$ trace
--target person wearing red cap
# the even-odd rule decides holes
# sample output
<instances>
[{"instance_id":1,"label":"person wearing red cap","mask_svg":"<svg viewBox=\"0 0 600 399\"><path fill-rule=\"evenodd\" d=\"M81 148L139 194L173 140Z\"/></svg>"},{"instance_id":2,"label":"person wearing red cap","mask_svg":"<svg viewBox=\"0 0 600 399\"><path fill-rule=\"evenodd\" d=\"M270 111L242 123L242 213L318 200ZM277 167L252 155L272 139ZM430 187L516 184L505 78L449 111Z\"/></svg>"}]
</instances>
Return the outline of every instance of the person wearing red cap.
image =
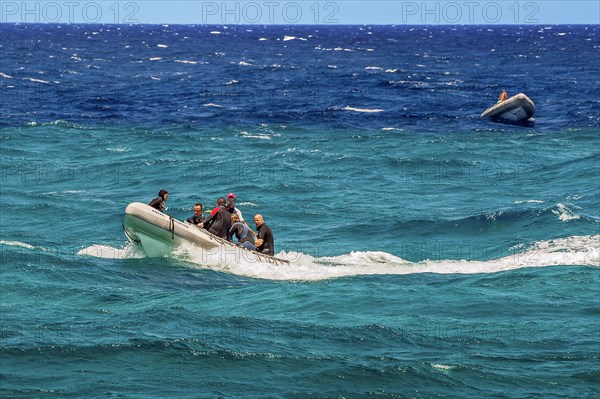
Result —
<instances>
[{"instance_id":1,"label":"person wearing red cap","mask_svg":"<svg viewBox=\"0 0 600 399\"><path fill-rule=\"evenodd\" d=\"M229 193L227 196L227 204L226 208L229 213L238 215L239 221L240 222L247 226L249 230L255 238L257 234L247 223L244 219L242 215L242 212L237 208L236 208L234 204L236 200L236 195L233 193Z\"/></svg>"},{"instance_id":2,"label":"person wearing red cap","mask_svg":"<svg viewBox=\"0 0 600 399\"><path fill-rule=\"evenodd\" d=\"M244 219L240 210L239 209L235 207L234 202L236 201L236 197L234 193L229 193L227 196L227 203L226 207L227 211L231 214L237 214L240 222L245 223L246 223Z\"/></svg>"}]
</instances>

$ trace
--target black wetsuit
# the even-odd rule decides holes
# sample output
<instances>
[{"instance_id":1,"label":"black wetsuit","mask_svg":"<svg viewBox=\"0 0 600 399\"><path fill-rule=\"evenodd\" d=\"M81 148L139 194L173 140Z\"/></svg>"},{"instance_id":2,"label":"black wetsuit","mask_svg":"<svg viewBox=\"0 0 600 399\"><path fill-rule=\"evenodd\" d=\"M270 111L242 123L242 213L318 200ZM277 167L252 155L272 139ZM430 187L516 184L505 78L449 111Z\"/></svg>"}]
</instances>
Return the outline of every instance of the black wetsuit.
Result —
<instances>
[{"instance_id":1,"label":"black wetsuit","mask_svg":"<svg viewBox=\"0 0 600 399\"><path fill-rule=\"evenodd\" d=\"M274 238L271 229L265 224L264 224L258 228L258 238L264 240L262 245L256 248L256 251L269 255L274 255Z\"/></svg>"},{"instance_id":2,"label":"black wetsuit","mask_svg":"<svg viewBox=\"0 0 600 399\"><path fill-rule=\"evenodd\" d=\"M196 225L203 222L204 221L204 217L200 215L200 216L193 215L187 219L187 222Z\"/></svg>"},{"instance_id":3,"label":"black wetsuit","mask_svg":"<svg viewBox=\"0 0 600 399\"><path fill-rule=\"evenodd\" d=\"M152 200L151 201L148 205L159 211L164 212L165 208L166 210L166 205L164 199L160 197L157 197Z\"/></svg>"},{"instance_id":4,"label":"black wetsuit","mask_svg":"<svg viewBox=\"0 0 600 399\"><path fill-rule=\"evenodd\" d=\"M231 226L231 216L224 206L221 206L216 213L211 213L211 215L204 220L205 228L207 228L210 233L214 234L219 237L223 238L227 238L228 233Z\"/></svg>"},{"instance_id":5,"label":"black wetsuit","mask_svg":"<svg viewBox=\"0 0 600 399\"><path fill-rule=\"evenodd\" d=\"M245 242L249 242L253 245L255 243L254 238L248 227L244 224L240 222L236 222L230 228L228 236L228 240L231 241L232 237L235 235L240 245Z\"/></svg>"}]
</instances>

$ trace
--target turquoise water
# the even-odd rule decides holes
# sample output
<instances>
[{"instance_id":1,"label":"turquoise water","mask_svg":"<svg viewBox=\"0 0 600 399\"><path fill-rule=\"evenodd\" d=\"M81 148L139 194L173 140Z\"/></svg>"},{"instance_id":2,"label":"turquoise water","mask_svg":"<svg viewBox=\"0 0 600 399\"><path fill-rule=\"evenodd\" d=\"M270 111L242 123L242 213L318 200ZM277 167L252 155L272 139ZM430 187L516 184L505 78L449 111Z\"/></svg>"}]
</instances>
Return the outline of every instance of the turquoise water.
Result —
<instances>
[{"instance_id":1,"label":"turquoise water","mask_svg":"<svg viewBox=\"0 0 600 399\"><path fill-rule=\"evenodd\" d=\"M596 53L580 54L570 65L563 62L577 45L598 46L597 27L503 28L485 33L468 26L443 41L436 32L414 32L406 28L373 28L367 40L357 26L295 32L302 40L274 40L290 33L284 26L217 36L187 27L130 27L129 35L119 35L115 27L1 26L14 40L2 43L2 109L1 142L0 396L20 398L59 397L195 398L202 397L502 397L507 398L596 397L600 391L600 253L600 127L597 109L598 66L589 66ZM260 212L275 234L276 254L292 261L284 266L208 257L197 248L185 245L166 258L148 258L129 244L120 227L126 205L135 201L148 202L162 188L169 190L168 213L179 219L187 218L197 200L210 207L218 197L234 191L246 219ZM537 104L536 122L529 126L509 126L479 119L480 112L494 102L500 73L490 61L481 66L496 74L478 80L471 72L477 62L449 49L447 44L473 40L472 35L498 35L510 41L492 57L518 58L516 54L532 54L530 78L553 72L553 80L518 78ZM270 98L249 95L258 75L273 87L307 86L304 91L272 92ZM567 100L554 101L551 88L580 93L569 112L556 112ZM132 46L127 55L113 52L137 36L154 39L160 45ZM220 93L178 90L197 79L204 88L223 83ZM488 44L480 43L470 51L489 55ZM54 44L38 51L32 43L39 39ZM539 45L523 44L522 36L539 38ZM168 103L165 109L153 107L154 100ZM440 82L451 75L451 89ZM449 93L456 101L445 106ZM240 57L235 46L247 49Z\"/></svg>"}]
</instances>

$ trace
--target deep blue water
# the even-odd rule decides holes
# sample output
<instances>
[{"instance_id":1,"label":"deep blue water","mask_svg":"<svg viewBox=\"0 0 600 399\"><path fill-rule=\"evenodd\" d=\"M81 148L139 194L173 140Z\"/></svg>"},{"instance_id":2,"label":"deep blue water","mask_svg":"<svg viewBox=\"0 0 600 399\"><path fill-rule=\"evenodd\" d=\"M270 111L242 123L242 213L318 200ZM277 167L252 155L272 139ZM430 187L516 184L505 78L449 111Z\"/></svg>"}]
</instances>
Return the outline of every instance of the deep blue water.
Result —
<instances>
[{"instance_id":1,"label":"deep blue water","mask_svg":"<svg viewBox=\"0 0 600 399\"><path fill-rule=\"evenodd\" d=\"M0 397L22 398L61 397L191 398L208 397L587 398L600 394L600 26L153 26L0 24L0 255ZM127 203L150 200L162 187L170 191L168 212L182 220L198 200L210 208L217 197L233 191L247 220L260 211L275 233L277 254L293 260L289 266L246 263L238 260L210 261L194 246L179 248L169 258L149 259L128 244L120 226ZM510 95L524 91L536 104L535 122L528 126L511 126L480 119L480 113L494 102L503 87Z\"/></svg>"}]
</instances>

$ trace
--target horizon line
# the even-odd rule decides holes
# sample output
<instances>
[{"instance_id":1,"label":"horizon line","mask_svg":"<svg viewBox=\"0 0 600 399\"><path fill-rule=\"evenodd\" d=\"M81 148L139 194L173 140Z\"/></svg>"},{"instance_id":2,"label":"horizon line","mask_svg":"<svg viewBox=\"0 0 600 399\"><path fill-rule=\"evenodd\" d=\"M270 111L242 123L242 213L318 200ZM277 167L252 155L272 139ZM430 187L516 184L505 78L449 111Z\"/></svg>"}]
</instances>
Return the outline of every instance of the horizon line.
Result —
<instances>
[{"instance_id":1,"label":"horizon line","mask_svg":"<svg viewBox=\"0 0 600 399\"><path fill-rule=\"evenodd\" d=\"M244 23L230 23L224 24L202 23L181 23L175 22L171 23L143 22L124 23L122 22L31 22L27 21L15 22L0 21L0 25L89 25L134 26L138 25L161 26L218 26L222 27L235 26L255 27L276 26L409 26L413 27L426 26L443 26L447 27L458 26L462 27L465 26L569 26L573 25L594 26L600 27L598 23L571 22L567 23L523 23L481 24L473 23L457 24L459 23L448 24L438 23L430 24L378 23L316 23L308 24L300 23L296 24L284 23L252 24Z\"/></svg>"}]
</instances>

